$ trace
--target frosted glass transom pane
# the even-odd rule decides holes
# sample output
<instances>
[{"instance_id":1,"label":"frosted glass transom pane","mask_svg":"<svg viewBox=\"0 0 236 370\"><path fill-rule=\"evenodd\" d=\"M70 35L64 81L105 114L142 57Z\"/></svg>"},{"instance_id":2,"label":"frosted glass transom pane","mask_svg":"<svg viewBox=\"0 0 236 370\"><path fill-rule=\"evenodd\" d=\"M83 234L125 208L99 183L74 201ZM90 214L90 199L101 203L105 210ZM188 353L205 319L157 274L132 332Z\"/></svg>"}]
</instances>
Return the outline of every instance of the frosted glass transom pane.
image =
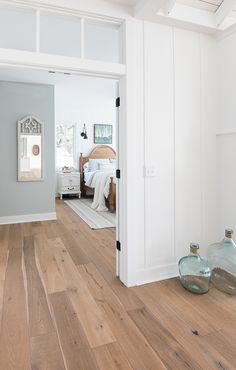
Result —
<instances>
[{"instance_id":1,"label":"frosted glass transom pane","mask_svg":"<svg viewBox=\"0 0 236 370\"><path fill-rule=\"evenodd\" d=\"M9 6L0 5L0 47L5 48L22 50L31 51L35 51L36 45L36 12L32 10Z\"/></svg>"},{"instance_id":2,"label":"frosted glass transom pane","mask_svg":"<svg viewBox=\"0 0 236 370\"><path fill-rule=\"evenodd\" d=\"M90 22L85 22L84 39L85 54L85 58L89 59L93 59L103 61L116 63L120 63L120 25L107 24L100 22Z\"/></svg>"},{"instance_id":3,"label":"frosted glass transom pane","mask_svg":"<svg viewBox=\"0 0 236 370\"><path fill-rule=\"evenodd\" d=\"M45 53L67 56L74 57L80 57L81 53L81 23L80 18L72 16L65 16L57 14L44 13L41 14L40 33L40 52Z\"/></svg>"}]
</instances>

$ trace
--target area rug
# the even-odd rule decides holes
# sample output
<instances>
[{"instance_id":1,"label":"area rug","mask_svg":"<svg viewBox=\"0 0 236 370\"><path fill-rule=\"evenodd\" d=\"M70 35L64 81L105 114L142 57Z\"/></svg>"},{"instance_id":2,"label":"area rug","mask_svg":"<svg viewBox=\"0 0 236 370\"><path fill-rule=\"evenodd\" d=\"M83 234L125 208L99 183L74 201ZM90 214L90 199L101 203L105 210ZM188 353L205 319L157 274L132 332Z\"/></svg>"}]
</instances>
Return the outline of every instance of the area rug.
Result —
<instances>
[{"instance_id":1,"label":"area rug","mask_svg":"<svg viewBox=\"0 0 236 370\"><path fill-rule=\"evenodd\" d=\"M90 199L77 199L73 200L69 200L64 202L87 223L92 229L96 229L111 228L116 227L116 217L115 213L107 212L97 212L91 208L92 200Z\"/></svg>"}]
</instances>

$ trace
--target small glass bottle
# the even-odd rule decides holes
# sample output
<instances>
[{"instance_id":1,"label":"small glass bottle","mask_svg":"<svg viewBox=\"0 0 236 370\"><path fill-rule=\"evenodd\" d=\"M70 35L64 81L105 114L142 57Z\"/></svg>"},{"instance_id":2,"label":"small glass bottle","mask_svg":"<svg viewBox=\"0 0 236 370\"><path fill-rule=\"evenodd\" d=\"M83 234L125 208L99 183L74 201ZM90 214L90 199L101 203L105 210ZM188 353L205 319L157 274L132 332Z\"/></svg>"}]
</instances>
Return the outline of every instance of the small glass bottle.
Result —
<instances>
[{"instance_id":1,"label":"small glass bottle","mask_svg":"<svg viewBox=\"0 0 236 370\"><path fill-rule=\"evenodd\" d=\"M211 270L207 262L203 259L202 259L198 253L199 248L199 244L195 243L190 243L190 255L183 257L179 260L179 268L180 280L183 287L191 292L198 294L202 294L208 292L209 288L210 281L211 275Z\"/></svg>"},{"instance_id":2,"label":"small glass bottle","mask_svg":"<svg viewBox=\"0 0 236 370\"><path fill-rule=\"evenodd\" d=\"M225 237L220 243L216 243L209 246L207 252L207 256L209 264L212 270L212 275L211 280L215 287L223 292L231 294L236 295L236 245L232 238L233 238L233 229L225 229Z\"/></svg>"}]
</instances>

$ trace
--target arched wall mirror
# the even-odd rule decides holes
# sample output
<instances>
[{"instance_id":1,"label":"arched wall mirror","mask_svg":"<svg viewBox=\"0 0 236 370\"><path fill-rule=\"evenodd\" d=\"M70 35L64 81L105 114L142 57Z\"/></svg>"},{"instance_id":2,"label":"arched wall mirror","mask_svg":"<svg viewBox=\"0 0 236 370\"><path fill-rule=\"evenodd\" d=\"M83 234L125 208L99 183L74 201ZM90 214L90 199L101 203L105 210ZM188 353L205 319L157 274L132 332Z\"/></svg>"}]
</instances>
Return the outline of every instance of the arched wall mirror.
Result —
<instances>
[{"instance_id":1,"label":"arched wall mirror","mask_svg":"<svg viewBox=\"0 0 236 370\"><path fill-rule=\"evenodd\" d=\"M38 118L31 116L27 116L22 119L17 121L18 131L18 181L43 181L43 124Z\"/></svg>"}]
</instances>

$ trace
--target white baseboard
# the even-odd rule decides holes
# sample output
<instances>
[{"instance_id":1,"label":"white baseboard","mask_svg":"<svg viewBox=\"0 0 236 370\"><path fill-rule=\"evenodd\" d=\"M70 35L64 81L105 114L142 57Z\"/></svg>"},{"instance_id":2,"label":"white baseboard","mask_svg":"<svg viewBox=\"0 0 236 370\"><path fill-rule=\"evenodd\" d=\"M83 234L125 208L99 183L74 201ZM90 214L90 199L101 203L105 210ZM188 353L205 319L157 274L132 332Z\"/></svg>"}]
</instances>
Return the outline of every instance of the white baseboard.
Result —
<instances>
[{"instance_id":1,"label":"white baseboard","mask_svg":"<svg viewBox=\"0 0 236 370\"><path fill-rule=\"evenodd\" d=\"M50 212L52 213L48 213L32 214L22 215L10 216L0 217L0 225L9 224L21 223L30 222L40 221L55 220L57 219L56 214L56 212Z\"/></svg>"},{"instance_id":2,"label":"white baseboard","mask_svg":"<svg viewBox=\"0 0 236 370\"><path fill-rule=\"evenodd\" d=\"M179 275L178 267L178 263L170 263L172 264L161 265L146 269L138 270L136 276L136 280L134 284L131 285L141 285L158 281L164 280L175 277Z\"/></svg>"}]
</instances>

